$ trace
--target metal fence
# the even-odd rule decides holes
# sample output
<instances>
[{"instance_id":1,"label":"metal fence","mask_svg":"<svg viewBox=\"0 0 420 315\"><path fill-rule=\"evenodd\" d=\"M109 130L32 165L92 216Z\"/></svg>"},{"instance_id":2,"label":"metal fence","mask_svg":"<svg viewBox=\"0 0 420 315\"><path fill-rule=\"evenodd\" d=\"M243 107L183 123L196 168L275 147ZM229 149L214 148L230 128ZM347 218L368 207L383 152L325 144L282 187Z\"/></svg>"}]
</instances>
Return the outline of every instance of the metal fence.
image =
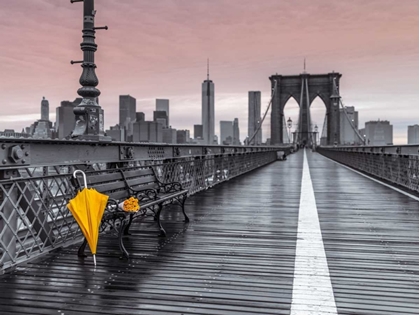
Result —
<instances>
[{"instance_id":1,"label":"metal fence","mask_svg":"<svg viewBox=\"0 0 420 315\"><path fill-rule=\"evenodd\" d=\"M186 146L133 145L125 143L100 145L87 143L67 147L56 143L54 153L35 148L39 145L49 147L51 143L30 143L30 152L28 144L5 143L2 148L7 159L0 168L1 177L0 184L0 270L6 270L56 248L67 246L81 240L81 233L75 221L67 208L67 203L76 194L70 178L75 169L90 170L104 170L127 166L153 167L158 178L164 182L179 181L192 194L196 193L267 164L276 160L278 151L287 151L287 148L253 147L208 147ZM31 162L11 159L17 148L24 151L14 155L17 158L32 157ZM48 155L56 156L56 164Z\"/></svg>"},{"instance_id":2,"label":"metal fence","mask_svg":"<svg viewBox=\"0 0 420 315\"><path fill-rule=\"evenodd\" d=\"M373 176L403 187L418 193L419 191L419 164L418 145L407 145L405 146L392 146L358 147L320 147L316 150L323 155L336 161Z\"/></svg>"}]
</instances>

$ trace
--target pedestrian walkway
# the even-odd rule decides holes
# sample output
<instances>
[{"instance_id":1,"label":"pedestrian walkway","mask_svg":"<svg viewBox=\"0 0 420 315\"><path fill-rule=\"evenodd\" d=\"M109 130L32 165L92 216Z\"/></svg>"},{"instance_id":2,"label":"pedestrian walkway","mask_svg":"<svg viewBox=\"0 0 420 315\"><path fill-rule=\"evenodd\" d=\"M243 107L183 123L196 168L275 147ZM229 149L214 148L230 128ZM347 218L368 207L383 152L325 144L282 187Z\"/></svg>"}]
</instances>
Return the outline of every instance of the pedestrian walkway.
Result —
<instances>
[{"instance_id":1,"label":"pedestrian walkway","mask_svg":"<svg viewBox=\"0 0 420 315\"><path fill-rule=\"evenodd\" d=\"M113 239L101 236L98 249L96 270L90 257L79 260L76 255L77 246L51 253L24 266L10 274L0 276L0 314L266 314L418 314L418 201L359 175L315 153L302 150L289 156L287 161L279 161L187 198L186 208L191 220L189 224L183 223L183 212L165 211L167 238L159 238L156 223L148 219L132 227L133 235L124 242L133 258L128 261L120 259L117 242Z\"/></svg>"}]
</instances>

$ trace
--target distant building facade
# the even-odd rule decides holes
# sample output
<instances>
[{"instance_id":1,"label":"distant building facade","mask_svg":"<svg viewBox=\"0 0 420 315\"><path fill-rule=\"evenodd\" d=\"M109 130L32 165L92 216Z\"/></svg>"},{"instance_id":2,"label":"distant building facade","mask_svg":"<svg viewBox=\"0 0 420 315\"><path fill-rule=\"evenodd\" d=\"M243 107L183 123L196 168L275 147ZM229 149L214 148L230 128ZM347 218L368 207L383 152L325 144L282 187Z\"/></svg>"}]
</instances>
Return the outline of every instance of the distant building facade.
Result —
<instances>
[{"instance_id":1,"label":"distant building facade","mask_svg":"<svg viewBox=\"0 0 420 315\"><path fill-rule=\"evenodd\" d=\"M156 99L156 111L164 111L166 112L167 120L167 126L171 125L170 124L169 117L170 117L169 106L169 99Z\"/></svg>"},{"instance_id":2,"label":"distant building facade","mask_svg":"<svg viewBox=\"0 0 420 315\"><path fill-rule=\"evenodd\" d=\"M366 145L376 146L389 145L393 145L393 127L389 121L383 121L377 120L379 121L370 121L365 123L365 127Z\"/></svg>"},{"instance_id":3,"label":"distant building facade","mask_svg":"<svg viewBox=\"0 0 420 315\"><path fill-rule=\"evenodd\" d=\"M161 123L163 128L167 128L169 127L168 123L168 119L167 112L165 111L154 111L153 114L153 121L160 123Z\"/></svg>"},{"instance_id":4,"label":"distant building facade","mask_svg":"<svg viewBox=\"0 0 420 315\"><path fill-rule=\"evenodd\" d=\"M26 133L23 129L22 132L15 132L15 130L13 129L5 129L4 131L0 131L0 137L11 138L29 138L32 136L28 133Z\"/></svg>"},{"instance_id":5,"label":"distant building facade","mask_svg":"<svg viewBox=\"0 0 420 315\"><path fill-rule=\"evenodd\" d=\"M418 124L414 124L416 125L408 126L407 135L407 143L410 144L419 144L419 126Z\"/></svg>"},{"instance_id":6,"label":"distant building facade","mask_svg":"<svg viewBox=\"0 0 420 315\"><path fill-rule=\"evenodd\" d=\"M117 126L111 126L110 129L105 131L106 135L110 137L111 137L112 141L125 141L125 131L124 129L120 129L119 125L115 125Z\"/></svg>"},{"instance_id":7,"label":"distant building facade","mask_svg":"<svg viewBox=\"0 0 420 315\"><path fill-rule=\"evenodd\" d=\"M81 98L76 98L73 102L69 101L62 101L59 107L56 108L56 123L55 127L57 134L58 139L64 139L70 136L70 135L74 129L76 121L76 117L73 111L74 107L80 104Z\"/></svg>"},{"instance_id":8,"label":"distant building facade","mask_svg":"<svg viewBox=\"0 0 420 315\"><path fill-rule=\"evenodd\" d=\"M189 141L189 130L177 130L176 133L177 142L175 143L181 144L188 143Z\"/></svg>"},{"instance_id":9,"label":"distant building facade","mask_svg":"<svg viewBox=\"0 0 420 315\"><path fill-rule=\"evenodd\" d=\"M145 121L145 113L143 112L136 112L136 121Z\"/></svg>"},{"instance_id":10,"label":"distant building facade","mask_svg":"<svg viewBox=\"0 0 420 315\"><path fill-rule=\"evenodd\" d=\"M248 94L248 137L250 140L257 129L261 118L261 91L249 91ZM256 145L262 144L262 130L260 129L253 139L252 143Z\"/></svg>"},{"instance_id":11,"label":"distant building facade","mask_svg":"<svg viewBox=\"0 0 420 315\"><path fill-rule=\"evenodd\" d=\"M201 125L194 125L194 139L203 139L203 126Z\"/></svg>"},{"instance_id":12,"label":"distant building facade","mask_svg":"<svg viewBox=\"0 0 420 315\"><path fill-rule=\"evenodd\" d=\"M136 99L129 95L119 95L119 124L120 128L126 130L126 141L132 141L133 129L133 125L136 120Z\"/></svg>"},{"instance_id":13,"label":"distant building facade","mask_svg":"<svg viewBox=\"0 0 420 315\"><path fill-rule=\"evenodd\" d=\"M223 145L229 145L233 144L233 137L234 139L233 132L233 122L231 121L220 121L220 144Z\"/></svg>"},{"instance_id":14,"label":"distant building facade","mask_svg":"<svg viewBox=\"0 0 420 315\"><path fill-rule=\"evenodd\" d=\"M241 144L240 140L240 136L239 123L238 118L234 118L233 125L233 145L239 145Z\"/></svg>"},{"instance_id":15,"label":"distant building facade","mask_svg":"<svg viewBox=\"0 0 420 315\"><path fill-rule=\"evenodd\" d=\"M162 130L162 138L163 138L162 142L165 143L172 144L176 144L177 142L177 130L172 128L166 128Z\"/></svg>"},{"instance_id":16,"label":"distant building facade","mask_svg":"<svg viewBox=\"0 0 420 315\"><path fill-rule=\"evenodd\" d=\"M355 111L355 108L351 106L352 107L347 107L340 109L340 144L345 145L349 145L358 144L361 142L355 131L352 126L352 123L356 130L358 130L358 111Z\"/></svg>"},{"instance_id":17,"label":"distant building facade","mask_svg":"<svg viewBox=\"0 0 420 315\"><path fill-rule=\"evenodd\" d=\"M207 75L207 79L202 84L202 117L203 139L205 144L214 144L215 128L215 119L214 98L215 92L214 87L214 83L209 79L209 75Z\"/></svg>"},{"instance_id":18,"label":"distant building facade","mask_svg":"<svg viewBox=\"0 0 420 315\"><path fill-rule=\"evenodd\" d=\"M163 141L162 125L160 123L149 121L142 121L133 123L133 142L145 142L162 143Z\"/></svg>"},{"instance_id":19,"label":"distant building facade","mask_svg":"<svg viewBox=\"0 0 420 315\"><path fill-rule=\"evenodd\" d=\"M44 99L46 98L44 96L41 102L41 120L49 121L49 104L48 100Z\"/></svg>"}]
</instances>

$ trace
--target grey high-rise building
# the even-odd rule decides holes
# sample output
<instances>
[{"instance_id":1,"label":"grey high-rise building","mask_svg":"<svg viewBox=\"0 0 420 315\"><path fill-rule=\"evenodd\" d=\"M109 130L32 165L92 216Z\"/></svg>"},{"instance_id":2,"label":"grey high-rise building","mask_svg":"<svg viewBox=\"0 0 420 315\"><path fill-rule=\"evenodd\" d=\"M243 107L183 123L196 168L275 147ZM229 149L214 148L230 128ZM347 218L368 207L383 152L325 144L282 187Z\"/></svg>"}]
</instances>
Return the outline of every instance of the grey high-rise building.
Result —
<instances>
[{"instance_id":1,"label":"grey high-rise building","mask_svg":"<svg viewBox=\"0 0 420 315\"><path fill-rule=\"evenodd\" d=\"M145 121L145 113L143 112L136 112L136 121Z\"/></svg>"},{"instance_id":2,"label":"grey high-rise building","mask_svg":"<svg viewBox=\"0 0 420 315\"><path fill-rule=\"evenodd\" d=\"M126 127L124 128L129 129L130 129L128 125L129 123L133 124L136 120L136 99L133 97L129 95L120 95L119 98L119 122L120 128Z\"/></svg>"},{"instance_id":3,"label":"grey high-rise building","mask_svg":"<svg viewBox=\"0 0 420 315\"><path fill-rule=\"evenodd\" d=\"M48 121L49 121L49 104L48 100L44 99L46 98L44 96L41 102L41 120Z\"/></svg>"},{"instance_id":4,"label":"grey high-rise building","mask_svg":"<svg viewBox=\"0 0 420 315\"><path fill-rule=\"evenodd\" d=\"M194 139L203 139L203 126L201 125L194 125Z\"/></svg>"},{"instance_id":5,"label":"grey high-rise building","mask_svg":"<svg viewBox=\"0 0 420 315\"><path fill-rule=\"evenodd\" d=\"M358 113L353 106L349 107L346 106L344 113L344 109L340 109L340 144L344 145L348 145L359 144L361 141L354 130L358 130ZM354 127L353 129L352 124Z\"/></svg>"},{"instance_id":6,"label":"grey high-rise building","mask_svg":"<svg viewBox=\"0 0 420 315\"><path fill-rule=\"evenodd\" d=\"M175 129L170 128L166 128L162 130L162 135L163 141L161 142L171 144L176 144L177 142L177 130Z\"/></svg>"},{"instance_id":7,"label":"grey high-rise building","mask_svg":"<svg viewBox=\"0 0 420 315\"><path fill-rule=\"evenodd\" d=\"M163 138L162 137L162 125L156 122L148 121L138 121L140 122L135 122L133 125L133 141L136 142L147 142L162 143Z\"/></svg>"},{"instance_id":8,"label":"grey high-rise building","mask_svg":"<svg viewBox=\"0 0 420 315\"><path fill-rule=\"evenodd\" d=\"M161 123L163 128L167 128L169 127L168 123L168 119L167 112L162 110L163 111L154 111L153 114L153 121L160 123Z\"/></svg>"},{"instance_id":9,"label":"grey high-rise building","mask_svg":"<svg viewBox=\"0 0 420 315\"><path fill-rule=\"evenodd\" d=\"M170 125L169 116L170 118L169 111L169 100L167 99L156 99L156 111L165 111L167 115L167 126L171 126Z\"/></svg>"},{"instance_id":10,"label":"grey high-rise building","mask_svg":"<svg viewBox=\"0 0 420 315\"><path fill-rule=\"evenodd\" d=\"M233 144L236 145L240 145L240 134L238 118L234 118L233 125Z\"/></svg>"},{"instance_id":11,"label":"grey high-rise building","mask_svg":"<svg viewBox=\"0 0 420 315\"><path fill-rule=\"evenodd\" d=\"M249 91L248 94L248 138L251 139L258 127L261 119L261 91ZM252 141L252 144L259 145L262 143L262 130L260 129L257 133Z\"/></svg>"},{"instance_id":12,"label":"grey high-rise building","mask_svg":"<svg viewBox=\"0 0 420 315\"><path fill-rule=\"evenodd\" d=\"M189 131L187 130L177 130L176 133L177 143L179 144L188 143L189 141Z\"/></svg>"},{"instance_id":13,"label":"grey high-rise building","mask_svg":"<svg viewBox=\"0 0 420 315\"><path fill-rule=\"evenodd\" d=\"M418 124L414 124L416 125L408 126L407 135L407 143L410 144L419 144L419 126Z\"/></svg>"},{"instance_id":14,"label":"grey high-rise building","mask_svg":"<svg viewBox=\"0 0 420 315\"><path fill-rule=\"evenodd\" d=\"M214 99L214 84L209 78L209 69L207 72L207 79L202 84L202 117L203 135L203 139L205 144L214 144L215 126L215 122Z\"/></svg>"},{"instance_id":15,"label":"grey high-rise building","mask_svg":"<svg viewBox=\"0 0 420 315\"><path fill-rule=\"evenodd\" d=\"M233 144L233 137L234 139L233 130L233 122L231 121L220 121L220 144L223 145L228 145Z\"/></svg>"},{"instance_id":16,"label":"grey high-rise building","mask_svg":"<svg viewBox=\"0 0 420 315\"><path fill-rule=\"evenodd\" d=\"M389 121L383 121L377 120L379 121L370 121L365 123L365 127L366 143L368 145L374 146L391 145L393 144L393 127Z\"/></svg>"},{"instance_id":17,"label":"grey high-rise building","mask_svg":"<svg viewBox=\"0 0 420 315\"><path fill-rule=\"evenodd\" d=\"M74 102L68 101L62 101L59 107L56 108L56 128L58 139L63 139L70 136L71 133L74 129L76 121L76 117L73 111L74 107L80 104L81 98L77 98Z\"/></svg>"}]
</instances>

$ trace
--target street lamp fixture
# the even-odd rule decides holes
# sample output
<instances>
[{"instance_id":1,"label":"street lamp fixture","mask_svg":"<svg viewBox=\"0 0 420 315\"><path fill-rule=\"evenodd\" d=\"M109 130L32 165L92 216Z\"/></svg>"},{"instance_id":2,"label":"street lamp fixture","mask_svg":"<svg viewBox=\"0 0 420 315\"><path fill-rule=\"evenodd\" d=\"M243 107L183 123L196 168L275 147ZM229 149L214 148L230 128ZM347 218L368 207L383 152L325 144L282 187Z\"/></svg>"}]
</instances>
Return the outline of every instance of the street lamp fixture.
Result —
<instances>
[{"instance_id":1,"label":"street lamp fixture","mask_svg":"<svg viewBox=\"0 0 420 315\"><path fill-rule=\"evenodd\" d=\"M290 140L291 136L292 121L290 117L289 118L287 121L287 126L289 130L289 138L288 136L289 140L289 143L291 143L291 138Z\"/></svg>"}]
</instances>

